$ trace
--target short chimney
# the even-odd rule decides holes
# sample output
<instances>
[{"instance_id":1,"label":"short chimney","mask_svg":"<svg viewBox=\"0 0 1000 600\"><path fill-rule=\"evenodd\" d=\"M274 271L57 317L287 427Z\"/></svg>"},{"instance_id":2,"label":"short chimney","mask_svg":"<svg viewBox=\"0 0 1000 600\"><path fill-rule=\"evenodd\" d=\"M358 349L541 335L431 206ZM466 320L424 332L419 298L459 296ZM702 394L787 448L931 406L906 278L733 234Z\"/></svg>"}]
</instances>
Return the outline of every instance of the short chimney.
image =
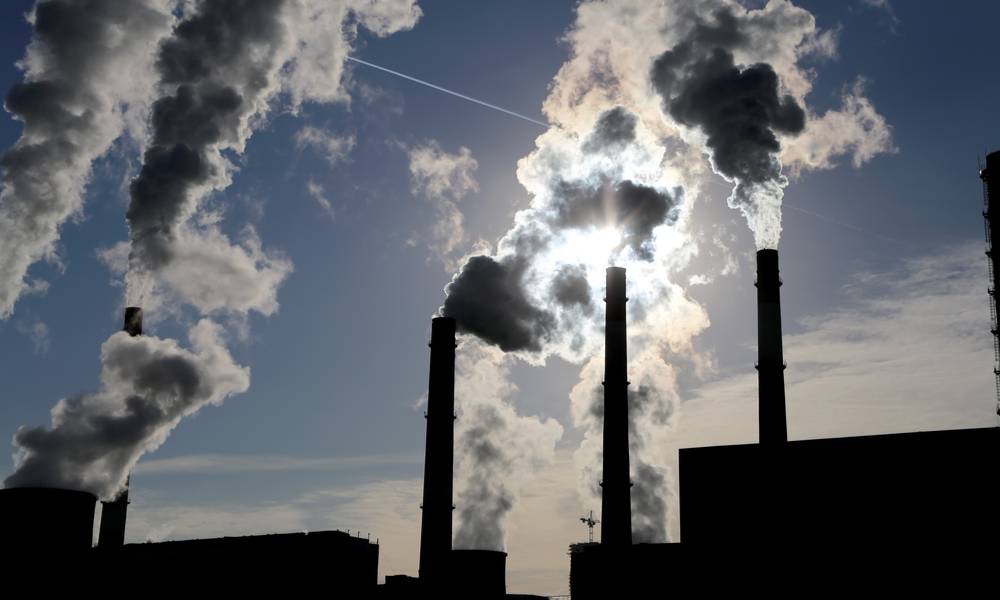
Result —
<instances>
[{"instance_id":1,"label":"short chimney","mask_svg":"<svg viewBox=\"0 0 1000 600\"><path fill-rule=\"evenodd\" d=\"M124 488L117 497L109 501L102 501L101 521L98 540L98 547L105 548L122 546L124 544L127 513L127 509L129 502L129 477ZM142 309L138 307L129 307L125 309L123 330L133 337L142 335Z\"/></svg>"},{"instance_id":2,"label":"short chimney","mask_svg":"<svg viewBox=\"0 0 1000 600\"><path fill-rule=\"evenodd\" d=\"M436 317L432 321L431 347L426 419L426 441L419 565L419 577L433 586L443 583L449 574L448 566L451 553L452 536L454 427L454 378L456 339L456 321L451 317Z\"/></svg>"},{"instance_id":3,"label":"short chimney","mask_svg":"<svg viewBox=\"0 0 1000 600\"><path fill-rule=\"evenodd\" d=\"M764 445L782 444L787 441L787 431L783 372L785 367L783 359L780 307L780 281L777 250L771 249L757 250L757 279L756 283L758 304L758 358L757 365L759 385L759 444Z\"/></svg>"},{"instance_id":4,"label":"short chimney","mask_svg":"<svg viewBox=\"0 0 1000 600\"><path fill-rule=\"evenodd\" d=\"M601 543L606 545L631 546L631 487L629 461L628 385L626 369L627 360L626 319L626 270L619 267L609 267L606 271L606 317L605 374L603 384L604 403L603 412L603 461Z\"/></svg>"}]
</instances>

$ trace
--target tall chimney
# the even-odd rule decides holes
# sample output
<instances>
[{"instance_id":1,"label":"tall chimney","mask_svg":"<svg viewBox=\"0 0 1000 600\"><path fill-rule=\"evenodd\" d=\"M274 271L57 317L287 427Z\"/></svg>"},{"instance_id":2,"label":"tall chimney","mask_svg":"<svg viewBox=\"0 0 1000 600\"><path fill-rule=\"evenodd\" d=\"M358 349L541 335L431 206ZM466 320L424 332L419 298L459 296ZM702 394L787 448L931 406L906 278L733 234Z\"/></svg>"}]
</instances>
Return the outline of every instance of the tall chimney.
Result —
<instances>
[{"instance_id":1,"label":"tall chimney","mask_svg":"<svg viewBox=\"0 0 1000 600\"><path fill-rule=\"evenodd\" d=\"M990 296L991 322L991 331L994 342L994 370L997 399L997 414L1000 415L1000 325L998 325L998 314L1000 314L1000 296L996 289L996 277L1000 270L1000 253L992 248L992 239L1000 235L1000 151L996 151L987 155L985 168L981 170L980 177L983 181L984 197L984 208L983 215L986 220L987 254L990 280L988 291Z\"/></svg>"},{"instance_id":2,"label":"tall chimney","mask_svg":"<svg viewBox=\"0 0 1000 600\"><path fill-rule=\"evenodd\" d=\"M431 349L426 419L427 424L420 549L419 578L432 584L441 583L448 575L448 564L452 544L454 411L454 380L456 321L451 317L436 317L432 321Z\"/></svg>"},{"instance_id":3,"label":"tall chimney","mask_svg":"<svg viewBox=\"0 0 1000 600\"><path fill-rule=\"evenodd\" d=\"M757 365L759 384L759 444L764 445L782 444L787 441L787 432L783 372L785 367L783 359L780 308L780 282L777 250L771 249L757 250L757 279L756 283L758 303L758 360Z\"/></svg>"},{"instance_id":4,"label":"tall chimney","mask_svg":"<svg viewBox=\"0 0 1000 600\"><path fill-rule=\"evenodd\" d=\"M610 266L606 271L606 328L604 395L602 511L601 544L617 546L630 546L632 542L631 533L631 521L629 461L628 385L626 369L627 359L626 324L626 273L624 268Z\"/></svg>"},{"instance_id":5,"label":"tall chimney","mask_svg":"<svg viewBox=\"0 0 1000 600\"><path fill-rule=\"evenodd\" d=\"M102 501L101 521L98 540L98 546L102 548L117 547L124 545L127 510L129 502L129 476L124 489L113 501ZM142 335L142 309L138 307L129 307L125 308L123 330L133 337Z\"/></svg>"}]
</instances>

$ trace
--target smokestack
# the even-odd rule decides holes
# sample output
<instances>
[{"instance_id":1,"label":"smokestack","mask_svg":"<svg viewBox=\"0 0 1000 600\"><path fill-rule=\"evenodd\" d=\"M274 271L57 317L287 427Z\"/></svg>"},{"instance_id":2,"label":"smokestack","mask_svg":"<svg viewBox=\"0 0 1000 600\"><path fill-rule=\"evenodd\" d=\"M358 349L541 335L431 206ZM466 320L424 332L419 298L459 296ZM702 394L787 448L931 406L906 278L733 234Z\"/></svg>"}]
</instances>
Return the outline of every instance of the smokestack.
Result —
<instances>
[{"instance_id":1,"label":"smokestack","mask_svg":"<svg viewBox=\"0 0 1000 600\"><path fill-rule=\"evenodd\" d=\"M757 250L757 279L756 283L758 303L758 361L756 366L759 380L759 444L764 445L782 444L787 441L787 432L783 372L785 367L783 359L780 308L780 282L777 250L771 249Z\"/></svg>"},{"instance_id":2,"label":"smokestack","mask_svg":"<svg viewBox=\"0 0 1000 600\"><path fill-rule=\"evenodd\" d=\"M426 418L427 424L420 549L419 578L434 584L439 583L448 576L448 566L452 541L454 422L454 381L456 320L449 317L437 317L432 320L431 350Z\"/></svg>"},{"instance_id":3,"label":"smokestack","mask_svg":"<svg viewBox=\"0 0 1000 600\"><path fill-rule=\"evenodd\" d=\"M631 520L629 462L627 372L627 351L625 309L627 300L625 268L609 267L606 271L606 332L604 394L602 510L601 544L618 546L630 546L632 542L631 533Z\"/></svg>"},{"instance_id":4,"label":"smokestack","mask_svg":"<svg viewBox=\"0 0 1000 600\"><path fill-rule=\"evenodd\" d=\"M998 253L992 248L992 242L1000 233L1000 151L996 151L987 155L985 168L981 170L980 177L983 181L984 195L984 210L983 215L986 220L987 254L989 269L989 288L991 315L991 331L994 341L994 370L997 399L997 414L1000 415L1000 325L998 325L998 314L1000 314L1000 298L996 290L996 276L1000 267Z\"/></svg>"},{"instance_id":5,"label":"smokestack","mask_svg":"<svg viewBox=\"0 0 1000 600\"><path fill-rule=\"evenodd\" d=\"M117 547L124 545L127 510L129 502L129 477L126 481L126 485L123 491L112 501L102 501L101 521L98 540L98 547L102 548ZM142 308L133 306L125 308L123 330L133 337L142 335Z\"/></svg>"}]
</instances>

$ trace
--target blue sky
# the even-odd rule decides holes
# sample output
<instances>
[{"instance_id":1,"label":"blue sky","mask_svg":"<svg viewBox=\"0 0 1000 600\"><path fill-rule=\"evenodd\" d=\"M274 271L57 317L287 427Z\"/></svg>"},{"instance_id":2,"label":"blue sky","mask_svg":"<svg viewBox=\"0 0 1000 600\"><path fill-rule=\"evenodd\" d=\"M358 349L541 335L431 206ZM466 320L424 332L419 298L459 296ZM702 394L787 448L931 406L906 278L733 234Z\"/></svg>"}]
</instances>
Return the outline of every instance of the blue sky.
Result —
<instances>
[{"instance_id":1,"label":"blue sky","mask_svg":"<svg viewBox=\"0 0 1000 600\"><path fill-rule=\"evenodd\" d=\"M221 317L234 360L251 369L250 389L181 422L160 449L142 459L134 477L129 540L330 528L370 531L383 540L381 573L416 572L417 523L424 428L419 398L426 392L429 325L455 270L434 251L433 229L439 205L414 183L412 150L430 146L452 156L467 148L476 165L455 204L464 217L465 235L448 260L457 261L480 239L493 243L510 229L515 211L527 208L532 198L517 179L517 162L533 151L543 128L363 66L349 65L344 86L351 103L305 103L296 115L280 96L248 142L229 187L209 199L223 214L221 229L234 238L250 223L265 247L282 253L295 267L278 290L279 310L271 316ZM818 114L839 107L842 94L862 76L865 96L891 129L891 145L855 169L849 155L836 157L834 168L802 171L786 188L781 243L790 436L796 438L996 424L977 159L1000 144L1000 82L988 72L1000 7L991 2L956 2L945 6L855 1L795 3L815 15L817 28L837 32L836 57L802 59L812 76L807 105ZM45 425L56 400L100 387L101 345L120 325L123 289L97 253L127 239L127 183L142 159L135 143L119 143L95 162L81 215L62 226L55 260L34 264L29 275L50 282L46 293L23 295L0 328L0 438L11 439L19 425ZM576 19L576 2L455 2L419 0L422 15L414 27L380 38L363 29L352 50L356 56L541 120L553 80L575 48L564 35ZM724 206L730 185L709 173L691 210L690 231L705 246L684 274L712 276L709 284L684 286L712 323L692 338L690 355L674 358L680 409L660 438L665 448L752 440L755 434L753 238L740 214ZM578 491L576 452L587 428L575 424L569 397L582 368L553 353L544 366L510 362L510 379L519 389L508 398L519 414L554 419L565 429L548 463L525 480L506 526L511 590L553 594L565 589L568 564L561 548L587 534L574 517L594 508ZM17 66L33 31L21 17L34 3L16 0L0 8L0 88L8 89L23 77ZM181 339L200 314L193 306L148 315L150 335ZM332 162L317 145L298 141L305 126L356 142ZM0 147L11 147L21 134L20 122L0 117Z\"/></svg>"}]
</instances>

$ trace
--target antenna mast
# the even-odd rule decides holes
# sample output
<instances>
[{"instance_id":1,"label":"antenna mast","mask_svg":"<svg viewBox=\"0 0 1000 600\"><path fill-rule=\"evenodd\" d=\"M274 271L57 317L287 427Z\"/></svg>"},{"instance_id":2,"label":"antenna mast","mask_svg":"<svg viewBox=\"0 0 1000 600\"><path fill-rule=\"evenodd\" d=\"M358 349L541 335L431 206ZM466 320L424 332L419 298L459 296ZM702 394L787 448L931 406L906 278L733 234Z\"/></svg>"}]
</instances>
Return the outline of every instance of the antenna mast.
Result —
<instances>
[{"instance_id":1,"label":"antenna mast","mask_svg":"<svg viewBox=\"0 0 1000 600\"><path fill-rule=\"evenodd\" d=\"M588 526L589 532L589 542L592 543L594 542L594 528L600 521L594 519L593 515L593 511L591 510L588 516L581 517L579 520L583 523Z\"/></svg>"}]
</instances>

